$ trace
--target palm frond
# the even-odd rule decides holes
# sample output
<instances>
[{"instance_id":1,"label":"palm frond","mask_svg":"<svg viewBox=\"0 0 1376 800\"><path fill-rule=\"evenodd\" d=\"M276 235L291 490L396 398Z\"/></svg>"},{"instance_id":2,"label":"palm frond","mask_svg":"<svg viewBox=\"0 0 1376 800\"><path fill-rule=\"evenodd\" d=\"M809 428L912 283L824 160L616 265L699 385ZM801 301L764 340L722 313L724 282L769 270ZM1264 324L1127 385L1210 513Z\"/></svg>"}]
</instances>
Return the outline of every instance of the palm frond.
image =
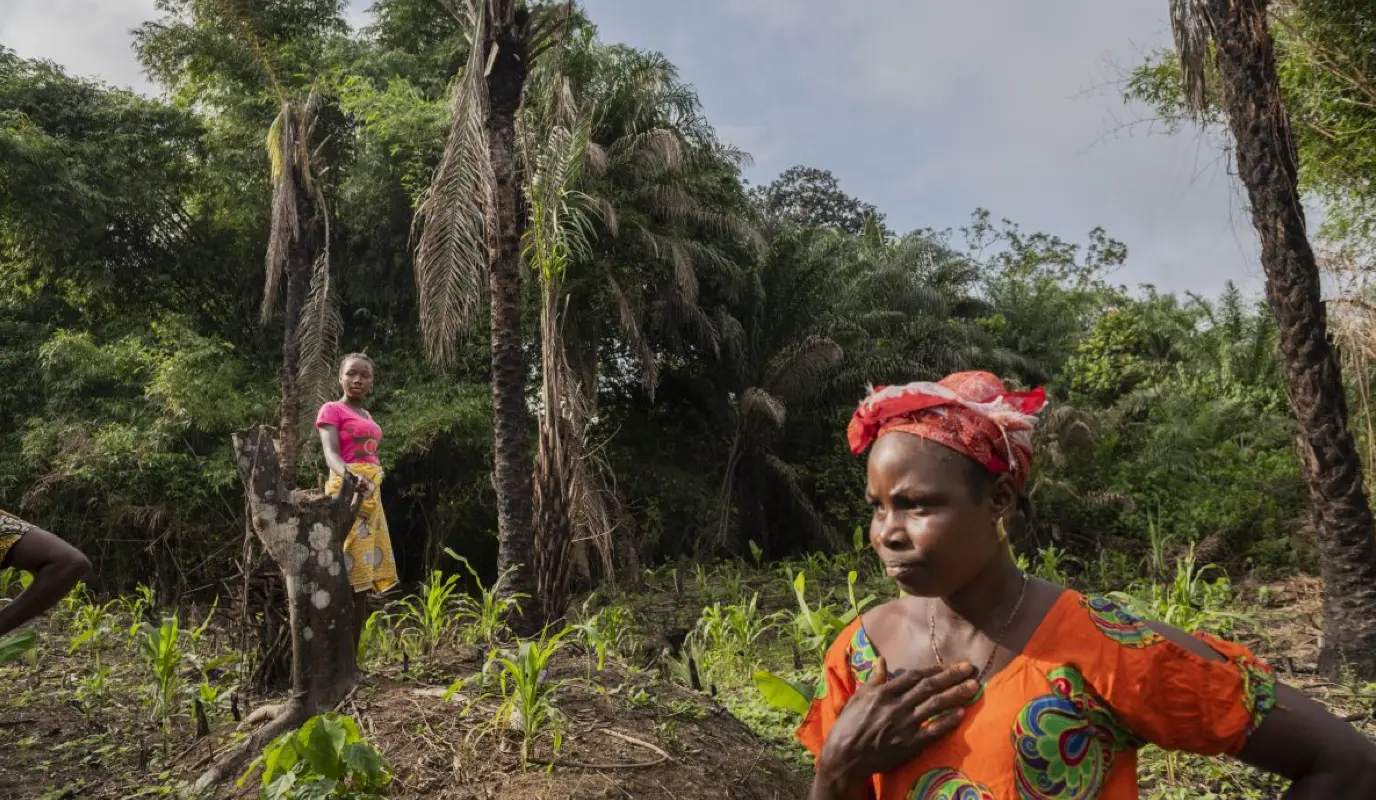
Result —
<instances>
[{"instance_id":1,"label":"palm frond","mask_svg":"<svg viewBox=\"0 0 1376 800\"><path fill-rule=\"evenodd\" d=\"M771 477L774 484L783 491L789 502L790 509L802 520L804 528L816 539L823 541L833 547L840 546L839 536L834 528L819 511L800 480L797 469L771 452L765 452L761 461L763 471Z\"/></svg>"},{"instance_id":2,"label":"palm frond","mask_svg":"<svg viewBox=\"0 0 1376 800\"><path fill-rule=\"evenodd\" d=\"M1212 30L1206 0L1170 0L1171 25L1180 62L1186 106L1195 113L1204 112L1207 103L1206 92L1207 63Z\"/></svg>"},{"instance_id":3,"label":"palm frond","mask_svg":"<svg viewBox=\"0 0 1376 800\"><path fill-rule=\"evenodd\" d=\"M415 223L420 229L415 265L420 309L420 321L428 358L437 365L451 362L461 335L471 329L479 316L490 257L484 233L492 207L494 181L485 127L488 103L483 42L489 2L470 0L466 9L471 44L469 58L452 91L453 120L441 160L417 212Z\"/></svg>"},{"instance_id":4,"label":"palm frond","mask_svg":"<svg viewBox=\"0 0 1376 800\"><path fill-rule=\"evenodd\" d=\"M266 256L266 271L261 316L264 323L270 318L291 247L298 240L300 225L297 203L294 160L298 149L296 141L297 127L294 106L289 101L282 103L279 113L270 126L266 141L266 148L269 156L272 191L272 201L269 240Z\"/></svg>"},{"instance_id":5,"label":"palm frond","mask_svg":"<svg viewBox=\"0 0 1376 800\"><path fill-rule=\"evenodd\" d=\"M828 338L813 335L795 343L779 352L766 366L764 386L781 397L791 399L809 396L814 388L822 385L824 377L842 360L843 350L837 343Z\"/></svg>"},{"instance_id":6,"label":"palm frond","mask_svg":"<svg viewBox=\"0 0 1376 800\"><path fill-rule=\"evenodd\" d=\"M313 402L303 403L303 411L309 408L311 413L329 399L333 385L335 352L343 330L343 323L339 310L336 293L332 290L327 227L326 238L327 244L314 266L308 295L304 306L298 334L301 344L299 371L300 382L304 396Z\"/></svg>"},{"instance_id":7,"label":"palm frond","mask_svg":"<svg viewBox=\"0 0 1376 800\"><path fill-rule=\"evenodd\" d=\"M743 392L738 405L737 415L745 426L752 427L754 420L765 420L777 429L782 429L787 420L787 407L785 402L765 389L758 387L749 387Z\"/></svg>"}]
</instances>

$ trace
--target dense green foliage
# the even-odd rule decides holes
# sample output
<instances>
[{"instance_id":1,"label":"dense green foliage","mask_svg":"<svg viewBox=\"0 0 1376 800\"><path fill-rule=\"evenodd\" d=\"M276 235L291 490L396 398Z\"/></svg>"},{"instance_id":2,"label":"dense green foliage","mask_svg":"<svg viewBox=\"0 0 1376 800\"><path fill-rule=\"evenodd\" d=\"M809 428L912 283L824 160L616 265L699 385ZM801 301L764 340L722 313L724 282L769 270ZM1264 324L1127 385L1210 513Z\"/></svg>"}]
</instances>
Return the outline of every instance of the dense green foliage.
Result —
<instances>
[{"instance_id":1,"label":"dense green foliage","mask_svg":"<svg viewBox=\"0 0 1376 800\"><path fill-rule=\"evenodd\" d=\"M1021 547L1067 551L1081 561L1110 541L1138 554L1213 537L1233 560L1283 567L1306 551L1290 540L1305 509L1269 316L1232 293L1214 302L1114 287L1107 275L1129 257L1126 246L1095 229L1081 245L977 213L961 231L889 232L878 209L845 194L825 170L795 168L771 185L749 190L740 176L746 157L717 139L692 90L659 55L597 42L595 27L580 21L563 56L571 90L595 111L588 135L601 162L578 189L596 202L590 241L565 268L564 345L573 375L596 387L594 441L628 516L620 543L648 564L696 552L743 552L752 541L770 558L819 546L843 550L863 519L863 464L844 450L843 425L867 384L937 378L956 369L990 369L1020 384L1046 383L1057 399L1041 433L1042 461L1029 492L1037 512ZM484 565L493 559L492 433L485 336L465 338L458 363L441 373L424 366L418 326L411 222L449 128L448 90L467 53L457 22L418 0L379 0L367 30L351 31L334 0L275 0L245 12L228 3L160 0L161 18L138 30L139 56L167 94L160 100L131 96L0 50L0 352L9 379L0 391L0 503L85 548L110 588L142 579L176 592L213 586L234 574L244 532L243 500L229 455L229 433L273 416L280 332L257 324L271 204L264 140L283 96L314 89L325 101L317 121L333 270L345 321L341 352L367 350L380 369L373 407L384 428L385 499L404 579L429 576L446 545ZM309 450L300 482L317 485L325 468ZM527 319L532 331L539 315L538 286L530 286Z\"/></svg>"}]
</instances>

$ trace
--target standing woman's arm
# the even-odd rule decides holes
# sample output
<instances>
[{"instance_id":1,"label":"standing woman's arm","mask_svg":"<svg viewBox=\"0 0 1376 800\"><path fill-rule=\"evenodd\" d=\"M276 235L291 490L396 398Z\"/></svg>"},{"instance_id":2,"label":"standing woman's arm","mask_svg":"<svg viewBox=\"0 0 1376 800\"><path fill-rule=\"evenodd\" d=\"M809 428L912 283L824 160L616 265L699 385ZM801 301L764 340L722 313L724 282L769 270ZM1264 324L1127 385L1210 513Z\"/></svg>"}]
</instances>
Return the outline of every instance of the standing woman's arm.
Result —
<instances>
[{"instance_id":1,"label":"standing woman's arm","mask_svg":"<svg viewBox=\"0 0 1376 800\"><path fill-rule=\"evenodd\" d=\"M332 472L342 478L348 473L347 466L342 457L340 450L339 434L337 426L332 424L320 423L318 427L324 455L327 465Z\"/></svg>"},{"instance_id":2,"label":"standing woman's arm","mask_svg":"<svg viewBox=\"0 0 1376 800\"><path fill-rule=\"evenodd\" d=\"M31 573L34 579L29 587L11 602L0 607L0 635L5 635L53 607L85 576L91 571L92 565L88 558L76 548L54 535L36 527L29 527L9 551L0 567L12 567Z\"/></svg>"}]
</instances>

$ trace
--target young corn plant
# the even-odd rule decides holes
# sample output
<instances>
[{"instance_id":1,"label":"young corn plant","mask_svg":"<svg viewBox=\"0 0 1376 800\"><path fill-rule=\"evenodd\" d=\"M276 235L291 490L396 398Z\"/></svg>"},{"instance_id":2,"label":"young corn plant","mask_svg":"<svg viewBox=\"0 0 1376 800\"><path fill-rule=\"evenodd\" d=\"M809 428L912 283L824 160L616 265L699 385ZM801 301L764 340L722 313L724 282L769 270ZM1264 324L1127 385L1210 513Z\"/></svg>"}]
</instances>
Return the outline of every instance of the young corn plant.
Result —
<instances>
[{"instance_id":1,"label":"young corn plant","mask_svg":"<svg viewBox=\"0 0 1376 800\"><path fill-rule=\"evenodd\" d=\"M365 665L375 660L390 660L395 656L400 645L395 629L395 618L383 609L374 612L366 619L358 647L357 660L360 665Z\"/></svg>"},{"instance_id":2,"label":"young corn plant","mask_svg":"<svg viewBox=\"0 0 1376 800\"><path fill-rule=\"evenodd\" d=\"M85 645L91 645L98 663L104 637L109 630L109 624L112 617L111 610L118 602L111 601L105 604L85 603L76 609L72 619L73 634L68 647L68 655L73 654Z\"/></svg>"},{"instance_id":3,"label":"young corn plant","mask_svg":"<svg viewBox=\"0 0 1376 800\"><path fill-rule=\"evenodd\" d=\"M144 616L156 607L154 589L140 582L136 587L132 597L122 598L118 601L123 609L124 615L130 619L130 625L126 632L127 642L130 647L136 647L146 621Z\"/></svg>"},{"instance_id":4,"label":"young corn plant","mask_svg":"<svg viewBox=\"0 0 1376 800\"><path fill-rule=\"evenodd\" d=\"M460 636L465 643L492 643L505 629L505 621L510 613L521 609L520 602L529 596L518 592L510 595L500 595L500 589L511 573L511 568L499 576L490 587L484 585L479 575L468 560L447 547L446 552L466 569L477 590L477 596L463 596L459 602L459 609L455 617L460 624L464 626Z\"/></svg>"},{"instance_id":5,"label":"young corn plant","mask_svg":"<svg viewBox=\"0 0 1376 800\"><path fill-rule=\"evenodd\" d=\"M402 619L417 630L422 651L427 654L432 653L449 635L455 620L454 610L459 578L456 574L445 577L441 571L435 569L423 587L419 597L410 598L402 604L403 610Z\"/></svg>"},{"instance_id":6,"label":"young corn plant","mask_svg":"<svg viewBox=\"0 0 1376 800\"><path fill-rule=\"evenodd\" d=\"M163 618L158 628L144 622L142 629L142 655L153 676L149 694L151 712L154 721L161 723L166 731L170 733L171 716L176 706L176 699L182 685L180 670L183 656L178 617L174 614Z\"/></svg>"},{"instance_id":7,"label":"young corn plant","mask_svg":"<svg viewBox=\"0 0 1376 800\"><path fill-rule=\"evenodd\" d=\"M1190 633L1205 632L1224 635L1231 633L1239 623L1256 628L1256 620L1248 615L1226 610L1232 599L1232 587L1226 575L1215 564L1197 565L1192 544L1187 554L1177 559L1174 579L1168 584L1136 584L1126 593L1113 593L1108 596L1146 618L1157 620ZM1213 581L1206 579L1212 573L1218 573Z\"/></svg>"},{"instance_id":8,"label":"young corn plant","mask_svg":"<svg viewBox=\"0 0 1376 800\"><path fill-rule=\"evenodd\" d=\"M494 719L494 725L517 730L521 733L521 761L523 769L528 766L530 747L545 730L557 726L558 713L554 705L554 695L560 683L548 681L548 665L553 656L562 648L567 629L551 637L544 632L539 639L521 642L513 656L494 651L489 660L499 669L499 693L501 704ZM559 745L559 738L556 731L556 752Z\"/></svg>"},{"instance_id":9,"label":"young corn plant","mask_svg":"<svg viewBox=\"0 0 1376 800\"><path fill-rule=\"evenodd\" d=\"M793 632L796 644L802 651L815 653L824 651L839 634L865 610L875 599L872 594L857 600L855 593L858 574L854 569L847 574L847 590L849 607L838 613L833 605L822 601L815 608L809 605L806 595L806 572L800 572L795 576L790 575L791 586L799 608L794 614Z\"/></svg>"},{"instance_id":10,"label":"young corn plant","mask_svg":"<svg viewBox=\"0 0 1376 800\"><path fill-rule=\"evenodd\" d=\"M110 667L102 666L97 662L87 676L79 680L74 695L77 704L86 716L92 717L110 701L111 693L110 677L111 671Z\"/></svg>"},{"instance_id":11,"label":"young corn plant","mask_svg":"<svg viewBox=\"0 0 1376 800\"><path fill-rule=\"evenodd\" d=\"M1064 550L1053 546L1039 550L1037 559L1032 568L1032 574L1048 582L1062 586L1067 586L1070 580L1069 575L1065 568L1067 564L1075 559Z\"/></svg>"},{"instance_id":12,"label":"young corn plant","mask_svg":"<svg viewBox=\"0 0 1376 800\"><path fill-rule=\"evenodd\" d=\"M704 609L691 636L703 656L701 663L703 670L717 680L729 679L742 669L751 666L750 662L755 646L776 624L779 615L762 615L758 608L759 595L755 594L748 603L724 605L718 602Z\"/></svg>"},{"instance_id":13,"label":"young corn plant","mask_svg":"<svg viewBox=\"0 0 1376 800\"><path fill-rule=\"evenodd\" d=\"M27 588L28 584L32 582L32 574L11 568L0 569L0 598L8 598Z\"/></svg>"},{"instance_id":14,"label":"young corn plant","mask_svg":"<svg viewBox=\"0 0 1376 800\"><path fill-rule=\"evenodd\" d=\"M618 605L606 606L589 615L589 607L596 598L591 597L583 603L580 620L569 625L569 632L581 640L588 655L588 679L591 680L594 656L596 672L604 670L606 658L609 652L617 652L629 640L633 624L633 616L628 608Z\"/></svg>"}]
</instances>

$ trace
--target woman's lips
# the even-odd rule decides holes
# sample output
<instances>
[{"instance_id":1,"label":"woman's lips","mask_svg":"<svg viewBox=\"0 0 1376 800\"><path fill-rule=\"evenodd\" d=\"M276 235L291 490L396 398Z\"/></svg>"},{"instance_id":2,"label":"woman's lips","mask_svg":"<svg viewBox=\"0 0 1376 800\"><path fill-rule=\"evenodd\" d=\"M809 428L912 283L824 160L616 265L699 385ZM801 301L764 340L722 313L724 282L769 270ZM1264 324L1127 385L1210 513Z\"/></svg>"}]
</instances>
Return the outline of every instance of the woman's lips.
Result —
<instances>
[{"instance_id":1,"label":"woman's lips","mask_svg":"<svg viewBox=\"0 0 1376 800\"><path fill-rule=\"evenodd\" d=\"M912 574L922 569L922 565L918 562L909 560L903 561L893 561L885 562L885 567L888 577L897 578Z\"/></svg>"}]
</instances>

